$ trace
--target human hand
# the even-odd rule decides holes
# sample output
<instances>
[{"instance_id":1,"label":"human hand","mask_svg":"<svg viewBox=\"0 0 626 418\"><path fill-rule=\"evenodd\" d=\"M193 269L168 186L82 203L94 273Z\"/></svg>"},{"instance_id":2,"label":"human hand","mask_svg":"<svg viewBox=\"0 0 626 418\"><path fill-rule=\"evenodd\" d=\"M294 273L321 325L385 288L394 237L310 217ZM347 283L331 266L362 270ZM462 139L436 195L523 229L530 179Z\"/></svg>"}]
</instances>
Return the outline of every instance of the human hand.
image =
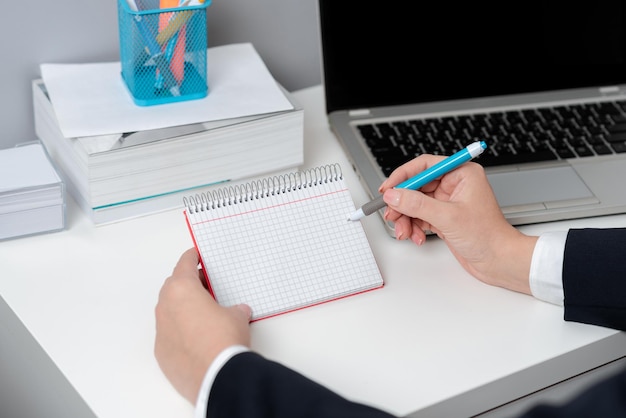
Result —
<instances>
[{"instance_id":1,"label":"human hand","mask_svg":"<svg viewBox=\"0 0 626 418\"><path fill-rule=\"evenodd\" d=\"M246 305L239 305L227 308L220 306L203 286L203 273L198 268L199 259L196 250L192 248L183 253L172 274L165 282L161 289L158 302L155 309L156 323L155 356L163 372L180 394L192 403L195 403L205 374L212 362L221 351L232 345L242 345L249 346L250 342L249 322L252 310Z\"/></svg>"},{"instance_id":2,"label":"human hand","mask_svg":"<svg viewBox=\"0 0 626 418\"><path fill-rule=\"evenodd\" d=\"M425 241L427 231L431 231L443 239L455 257L468 272L483 282L530 294L529 277L531 259L537 237L526 236L508 223L499 207L484 170L479 164L472 162L467 163L416 191L405 189L393 189L394 186L441 161L444 157L429 155L422 155L396 169L380 187L387 205L385 219L394 222L396 239L410 239L419 246Z\"/></svg>"}]
</instances>

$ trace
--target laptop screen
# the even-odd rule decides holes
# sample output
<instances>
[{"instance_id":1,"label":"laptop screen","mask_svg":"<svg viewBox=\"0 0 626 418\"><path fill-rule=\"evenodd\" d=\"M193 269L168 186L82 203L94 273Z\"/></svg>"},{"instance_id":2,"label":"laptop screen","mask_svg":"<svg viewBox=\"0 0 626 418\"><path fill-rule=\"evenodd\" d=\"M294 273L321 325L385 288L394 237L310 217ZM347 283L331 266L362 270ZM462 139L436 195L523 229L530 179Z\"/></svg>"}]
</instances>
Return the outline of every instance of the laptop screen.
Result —
<instances>
[{"instance_id":1,"label":"laptop screen","mask_svg":"<svg viewBox=\"0 0 626 418\"><path fill-rule=\"evenodd\" d=\"M482 3L472 2L440 2L319 0L325 89L327 112L340 110L555 90L574 88L608 86L626 83L626 2L615 0L584 2L547 1Z\"/></svg>"}]
</instances>

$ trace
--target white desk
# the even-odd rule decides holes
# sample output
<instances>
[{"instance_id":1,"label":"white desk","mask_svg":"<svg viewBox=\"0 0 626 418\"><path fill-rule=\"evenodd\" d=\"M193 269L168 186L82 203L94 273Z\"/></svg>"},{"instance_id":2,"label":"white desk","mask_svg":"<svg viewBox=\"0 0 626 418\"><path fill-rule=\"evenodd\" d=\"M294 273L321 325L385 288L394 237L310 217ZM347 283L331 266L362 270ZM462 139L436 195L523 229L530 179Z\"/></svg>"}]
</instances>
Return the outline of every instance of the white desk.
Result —
<instances>
[{"instance_id":1,"label":"white desk","mask_svg":"<svg viewBox=\"0 0 626 418\"><path fill-rule=\"evenodd\" d=\"M432 237L422 248L388 238L381 221L373 215L362 221L387 284L385 288L252 324L252 347L270 358L277 359L347 397L377 406L399 415L434 413L449 417L476 414L626 355L625 334L593 326L563 322L562 309L520 294L482 284L461 269L442 242ZM180 254L193 245L180 209L105 226L94 227L70 201L67 231L0 243L0 294L98 417L192 417L192 408L167 382L153 357L154 325L153 310L161 284L170 273ZM305 168L339 161L357 205L364 203L367 197L325 121L322 90L320 86L296 92L295 96L305 108ZM582 226L626 226L626 215L522 227L528 233Z\"/></svg>"}]
</instances>

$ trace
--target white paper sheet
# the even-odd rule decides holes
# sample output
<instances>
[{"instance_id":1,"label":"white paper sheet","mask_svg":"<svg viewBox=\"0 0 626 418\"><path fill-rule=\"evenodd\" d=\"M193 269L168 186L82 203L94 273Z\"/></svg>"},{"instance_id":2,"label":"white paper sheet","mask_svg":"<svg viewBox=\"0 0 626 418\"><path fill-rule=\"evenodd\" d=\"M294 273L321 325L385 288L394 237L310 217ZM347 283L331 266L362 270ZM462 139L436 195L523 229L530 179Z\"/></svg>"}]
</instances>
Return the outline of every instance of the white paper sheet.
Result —
<instances>
[{"instance_id":1,"label":"white paper sheet","mask_svg":"<svg viewBox=\"0 0 626 418\"><path fill-rule=\"evenodd\" d=\"M139 106L135 104L121 77L120 62L84 64L41 64L41 74L51 99L63 135L67 138L131 132L259 114L281 111L292 109L292 105L282 92L252 44L244 43L209 48L207 54L207 66L209 93L206 98L175 103L150 106Z\"/></svg>"}]
</instances>

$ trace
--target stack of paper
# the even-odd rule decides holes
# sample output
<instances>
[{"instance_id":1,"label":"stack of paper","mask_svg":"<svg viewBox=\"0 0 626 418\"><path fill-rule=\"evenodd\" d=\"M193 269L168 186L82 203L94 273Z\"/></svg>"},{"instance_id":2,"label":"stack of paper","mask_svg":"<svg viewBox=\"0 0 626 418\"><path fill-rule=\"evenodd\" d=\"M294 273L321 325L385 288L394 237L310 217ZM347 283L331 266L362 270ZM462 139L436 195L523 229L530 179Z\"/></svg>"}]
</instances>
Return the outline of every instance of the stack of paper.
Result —
<instances>
[{"instance_id":1,"label":"stack of paper","mask_svg":"<svg viewBox=\"0 0 626 418\"><path fill-rule=\"evenodd\" d=\"M104 223L182 206L182 196L197 188L295 168L303 163L303 111L273 79L250 44L236 44L208 49L210 94L204 99L172 104L144 107L136 106L123 86L119 72L119 63L95 65L42 65L43 80L33 81L33 94L36 132L65 177L69 192L95 223Z\"/></svg>"},{"instance_id":2,"label":"stack of paper","mask_svg":"<svg viewBox=\"0 0 626 418\"><path fill-rule=\"evenodd\" d=\"M48 158L40 142L23 144L14 148L0 150L0 240L35 234L60 230L65 227L65 211L64 188L62 181L51 162Z\"/></svg>"}]
</instances>

